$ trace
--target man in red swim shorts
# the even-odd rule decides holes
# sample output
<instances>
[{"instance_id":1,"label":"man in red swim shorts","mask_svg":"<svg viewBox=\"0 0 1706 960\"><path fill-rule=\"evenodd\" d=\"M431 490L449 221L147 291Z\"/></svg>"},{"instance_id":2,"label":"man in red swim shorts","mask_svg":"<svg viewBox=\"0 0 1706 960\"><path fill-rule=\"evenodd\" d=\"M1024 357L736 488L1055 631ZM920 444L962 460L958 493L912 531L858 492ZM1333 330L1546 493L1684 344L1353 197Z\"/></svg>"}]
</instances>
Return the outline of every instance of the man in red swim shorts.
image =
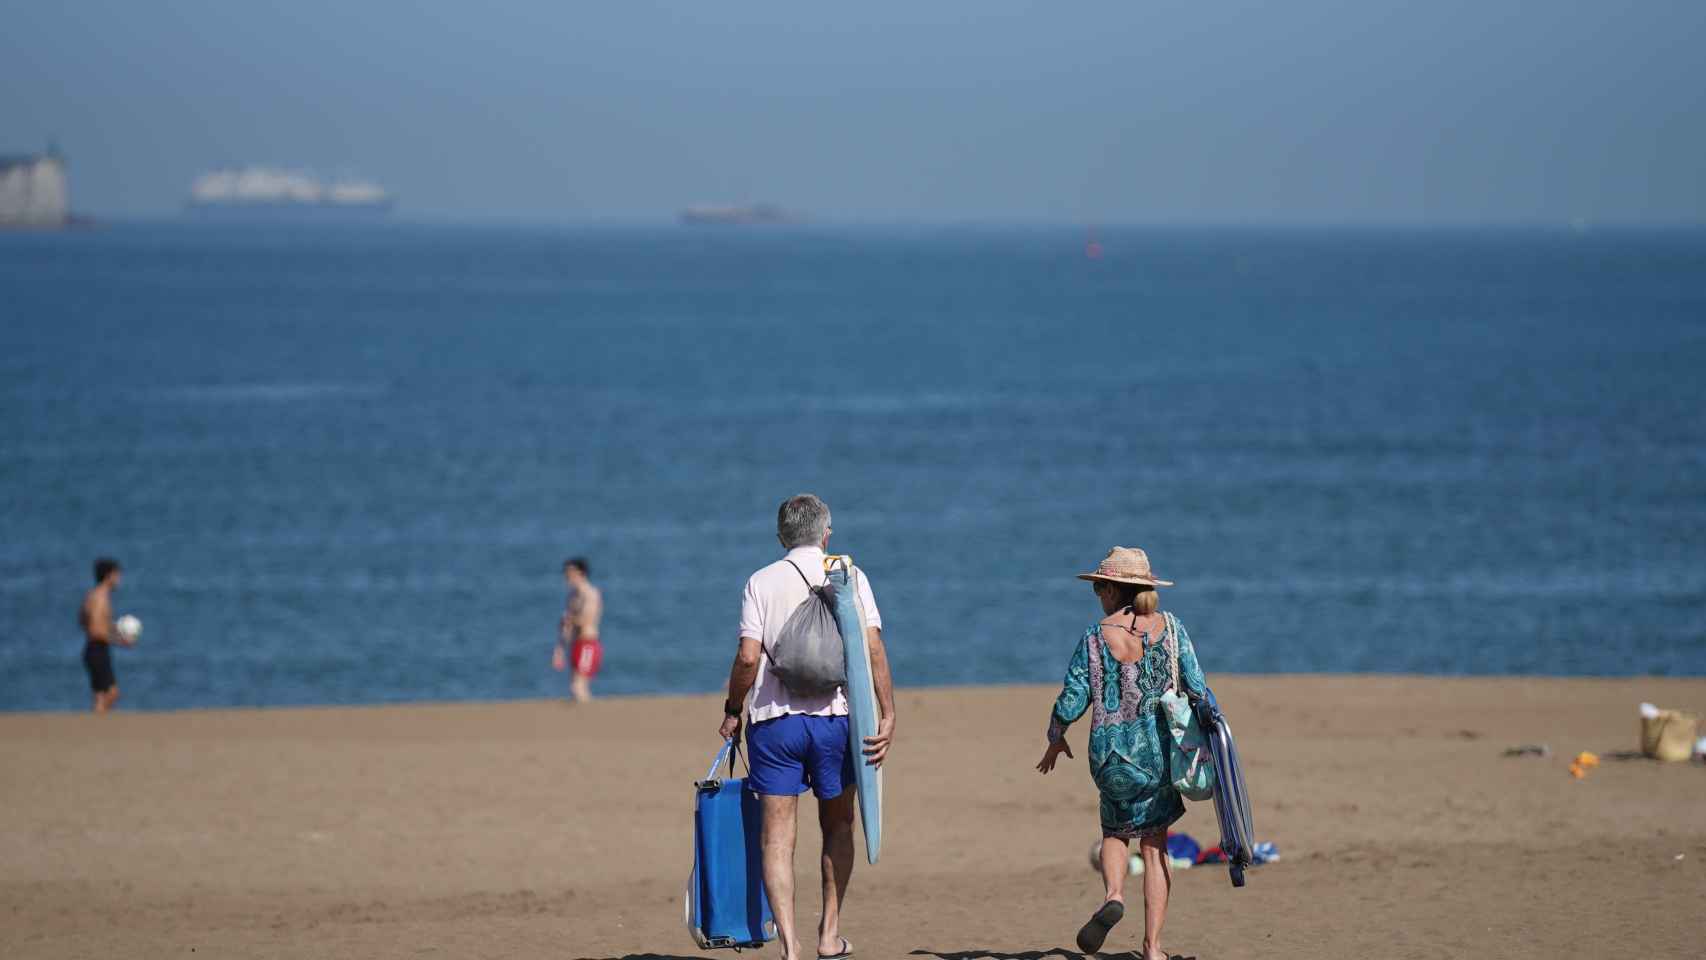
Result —
<instances>
[{"instance_id":1,"label":"man in red swim shorts","mask_svg":"<svg viewBox=\"0 0 1706 960\"><path fill-rule=\"evenodd\" d=\"M599 626L602 614L602 592L590 582L588 561L581 556L565 561L563 575L568 591L565 609L559 625L559 638L553 654L553 667L559 671L570 670L572 675L570 690L572 700L582 702L591 700L590 682L601 666L603 650L599 638Z\"/></svg>"}]
</instances>

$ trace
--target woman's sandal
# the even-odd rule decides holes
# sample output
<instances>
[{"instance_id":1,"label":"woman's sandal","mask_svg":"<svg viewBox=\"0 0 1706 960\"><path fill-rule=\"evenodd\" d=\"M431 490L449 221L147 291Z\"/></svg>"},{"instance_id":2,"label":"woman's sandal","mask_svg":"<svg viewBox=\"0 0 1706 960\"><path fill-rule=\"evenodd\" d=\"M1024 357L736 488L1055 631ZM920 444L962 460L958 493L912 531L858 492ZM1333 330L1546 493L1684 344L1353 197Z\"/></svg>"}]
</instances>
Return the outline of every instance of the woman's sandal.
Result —
<instances>
[{"instance_id":1,"label":"woman's sandal","mask_svg":"<svg viewBox=\"0 0 1706 960\"><path fill-rule=\"evenodd\" d=\"M1123 902L1110 900L1105 903L1078 932L1076 942L1079 949L1083 954L1092 955L1098 953L1111 929L1123 918L1124 909Z\"/></svg>"},{"instance_id":2,"label":"woman's sandal","mask_svg":"<svg viewBox=\"0 0 1706 960\"><path fill-rule=\"evenodd\" d=\"M819 954L818 960L850 960L853 956L853 949L850 942L847 938L841 937L841 950L839 953L828 955Z\"/></svg>"}]
</instances>

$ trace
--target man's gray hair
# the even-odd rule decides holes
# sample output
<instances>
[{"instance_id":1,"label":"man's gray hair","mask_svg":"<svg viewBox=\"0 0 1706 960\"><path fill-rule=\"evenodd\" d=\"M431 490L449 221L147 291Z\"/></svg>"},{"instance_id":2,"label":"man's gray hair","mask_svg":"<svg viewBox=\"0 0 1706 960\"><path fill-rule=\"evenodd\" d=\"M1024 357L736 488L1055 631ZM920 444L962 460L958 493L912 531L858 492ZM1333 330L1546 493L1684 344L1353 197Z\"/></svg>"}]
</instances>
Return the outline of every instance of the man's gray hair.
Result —
<instances>
[{"instance_id":1,"label":"man's gray hair","mask_svg":"<svg viewBox=\"0 0 1706 960\"><path fill-rule=\"evenodd\" d=\"M822 542L830 528L830 510L819 497L809 493L802 493L785 500L778 510L778 534L785 548L791 549L802 546L816 546Z\"/></svg>"}]
</instances>

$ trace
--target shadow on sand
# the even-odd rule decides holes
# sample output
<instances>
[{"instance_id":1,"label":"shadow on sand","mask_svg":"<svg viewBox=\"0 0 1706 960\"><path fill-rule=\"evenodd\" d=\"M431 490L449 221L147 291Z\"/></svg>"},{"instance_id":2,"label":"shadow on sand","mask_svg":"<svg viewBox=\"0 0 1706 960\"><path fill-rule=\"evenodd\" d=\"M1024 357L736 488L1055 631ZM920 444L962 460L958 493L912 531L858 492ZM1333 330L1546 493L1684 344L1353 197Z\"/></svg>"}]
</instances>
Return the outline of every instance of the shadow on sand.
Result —
<instances>
[{"instance_id":1,"label":"shadow on sand","mask_svg":"<svg viewBox=\"0 0 1706 960\"><path fill-rule=\"evenodd\" d=\"M1062 960L1095 960L1078 953L1056 948L1045 951L1029 951L1013 953L993 950L972 949L951 951L941 951L921 949L911 951L911 956L936 958L940 960L1048 960L1053 957ZM703 957L691 957L646 953L607 958L582 958L582 960L703 960ZM1137 960L1139 954L1133 951L1103 953L1098 955L1109 960ZM1182 955L1172 955L1169 960L1196 960L1196 958Z\"/></svg>"},{"instance_id":2,"label":"shadow on sand","mask_svg":"<svg viewBox=\"0 0 1706 960\"><path fill-rule=\"evenodd\" d=\"M1029 951L1013 953L990 950L972 949L952 951L941 951L921 949L911 951L912 956L933 957L939 960L1046 960L1053 957L1062 960L1095 960L1084 955L1058 948L1045 951ZM1114 960L1137 960L1141 956L1137 951L1103 952L1097 956ZM1170 955L1169 960L1196 960L1195 956Z\"/></svg>"},{"instance_id":3,"label":"shadow on sand","mask_svg":"<svg viewBox=\"0 0 1706 960\"><path fill-rule=\"evenodd\" d=\"M1084 955L1057 948L1046 951L1031 951L1012 953L989 950L973 949L953 951L940 951L920 949L911 951L912 956L934 957L938 960L1045 960L1045 958L1061 958L1061 960L1085 960Z\"/></svg>"},{"instance_id":4,"label":"shadow on sand","mask_svg":"<svg viewBox=\"0 0 1706 960\"><path fill-rule=\"evenodd\" d=\"M1054 957L1060 960L1096 960L1079 953L1054 948L1046 951L1005 952L994 950L973 949L946 951L920 949L911 951L911 956L936 958L936 960L1049 960ZM646 953L607 958L581 958L581 960L703 960L703 957L692 957ZM1138 960L1139 955L1136 951L1104 952L1097 956L1111 960ZM1171 955L1170 960L1196 960L1195 956Z\"/></svg>"}]
</instances>

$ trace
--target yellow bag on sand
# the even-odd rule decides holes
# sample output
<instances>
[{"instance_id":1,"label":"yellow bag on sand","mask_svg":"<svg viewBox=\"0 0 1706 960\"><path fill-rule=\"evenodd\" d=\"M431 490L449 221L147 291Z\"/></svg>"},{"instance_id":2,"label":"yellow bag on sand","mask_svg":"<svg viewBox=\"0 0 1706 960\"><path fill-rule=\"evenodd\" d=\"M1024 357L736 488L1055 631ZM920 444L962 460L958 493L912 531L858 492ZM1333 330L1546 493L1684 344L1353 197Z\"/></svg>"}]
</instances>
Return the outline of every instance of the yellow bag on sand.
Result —
<instances>
[{"instance_id":1,"label":"yellow bag on sand","mask_svg":"<svg viewBox=\"0 0 1706 960\"><path fill-rule=\"evenodd\" d=\"M1694 714L1675 710L1659 710L1656 715L1642 715L1641 745L1643 754L1663 761L1677 762L1690 760L1693 752L1700 725L1700 717Z\"/></svg>"}]
</instances>

